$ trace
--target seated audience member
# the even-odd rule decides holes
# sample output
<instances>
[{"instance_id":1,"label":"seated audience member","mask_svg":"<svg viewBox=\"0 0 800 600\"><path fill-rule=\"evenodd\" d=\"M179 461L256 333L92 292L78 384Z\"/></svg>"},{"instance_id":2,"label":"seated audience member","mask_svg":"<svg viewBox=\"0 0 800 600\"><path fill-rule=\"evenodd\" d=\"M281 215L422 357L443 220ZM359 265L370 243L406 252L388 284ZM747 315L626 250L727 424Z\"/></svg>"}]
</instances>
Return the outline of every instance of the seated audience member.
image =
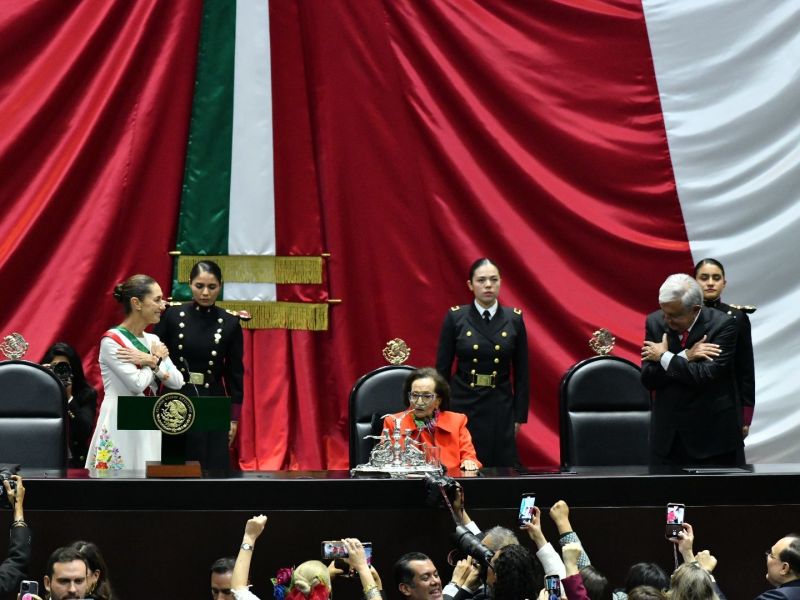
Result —
<instances>
[{"instance_id":1,"label":"seated audience member","mask_svg":"<svg viewBox=\"0 0 800 600\"><path fill-rule=\"evenodd\" d=\"M391 432L395 429L396 419L401 419L401 430L409 429L413 439L439 448L441 463L450 471L462 469L472 471L481 467L467 425L467 418L464 414L449 411L450 399L450 388L446 380L434 369L429 367L417 369L410 374L405 382L403 391L404 401L410 410L398 413L384 419L383 427Z\"/></svg>"},{"instance_id":2,"label":"seated audience member","mask_svg":"<svg viewBox=\"0 0 800 600\"><path fill-rule=\"evenodd\" d=\"M84 559L89 569L88 595L95 600L111 600L115 597L112 591L108 568L104 559L97 545L91 542L83 541L75 541L69 546L76 549Z\"/></svg>"},{"instance_id":3,"label":"seated audience member","mask_svg":"<svg viewBox=\"0 0 800 600\"><path fill-rule=\"evenodd\" d=\"M666 594L662 591L652 586L637 586L630 590L627 595L628 600L666 600L667 598Z\"/></svg>"},{"instance_id":4,"label":"seated audience member","mask_svg":"<svg viewBox=\"0 0 800 600\"><path fill-rule=\"evenodd\" d=\"M235 562L234 557L223 557L215 561L211 566L211 595L214 600L233 600L233 595L231 589L231 580Z\"/></svg>"},{"instance_id":5,"label":"seated audience member","mask_svg":"<svg viewBox=\"0 0 800 600\"><path fill-rule=\"evenodd\" d=\"M665 592L669 587L669 578L662 568L654 563L640 562L631 566L628 571L625 582L624 590L615 590L613 596L614 600L625 600L632 589L643 586L651 587Z\"/></svg>"},{"instance_id":6,"label":"seated audience member","mask_svg":"<svg viewBox=\"0 0 800 600\"><path fill-rule=\"evenodd\" d=\"M25 573L30 560L31 550L31 536L30 531L24 519L24 512L23 507L25 490L22 479L19 475L10 475L14 485L13 489L9 480L5 479L2 482L4 493L12 507L13 517L9 534L9 550L7 558L0 565L0 594L8 593L17 591L20 583L25 577Z\"/></svg>"},{"instance_id":7,"label":"seated audience member","mask_svg":"<svg viewBox=\"0 0 800 600\"><path fill-rule=\"evenodd\" d=\"M756 600L796 600L800 599L800 534L789 534L776 542L766 554L767 569L766 578L769 583L776 587L761 594Z\"/></svg>"},{"instance_id":8,"label":"seated audience member","mask_svg":"<svg viewBox=\"0 0 800 600\"><path fill-rule=\"evenodd\" d=\"M437 569L429 557L422 553L416 552L411 552L400 557L394 566L395 581L398 589L403 596L412 600L422 600L433 597L438 597L442 595L442 583Z\"/></svg>"},{"instance_id":9,"label":"seated audience member","mask_svg":"<svg viewBox=\"0 0 800 600\"><path fill-rule=\"evenodd\" d=\"M49 348L40 362L53 371L65 387L68 403L67 407L69 420L68 428L69 432L69 466L73 468L84 468L89 445L93 431L97 409L97 392L86 380L81 360L74 349L68 343L58 342Z\"/></svg>"},{"instance_id":10,"label":"seated audience member","mask_svg":"<svg viewBox=\"0 0 800 600\"><path fill-rule=\"evenodd\" d=\"M587 594L590 600L611 600L611 595L610 584L607 578L597 569L592 564L579 569L579 571ZM580 557L578 561L580 564Z\"/></svg>"},{"instance_id":11,"label":"seated audience member","mask_svg":"<svg viewBox=\"0 0 800 600\"><path fill-rule=\"evenodd\" d=\"M671 600L720 600L720 596L715 592L715 584L710 574L698 564L694 562L689 562L680 565L672 575L670 589L667 593L667 597Z\"/></svg>"},{"instance_id":12,"label":"seated audience member","mask_svg":"<svg viewBox=\"0 0 800 600\"><path fill-rule=\"evenodd\" d=\"M500 600L525 600L535 598L542 585L542 578L541 573L537 568L532 555L524 546L511 544L499 549L492 558L491 565L487 573L488 598Z\"/></svg>"},{"instance_id":13,"label":"seated audience member","mask_svg":"<svg viewBox=\"0 0 800 600\"><path fill-rule=\"evenodd\" d=\"M49 558L46 569L46 573L43 579L44 587L48 594L49 600L63 600L86 597L88 591L90 570L85 558L73 547L62 547L54 551Z\"/></svg>"}]
</instances>

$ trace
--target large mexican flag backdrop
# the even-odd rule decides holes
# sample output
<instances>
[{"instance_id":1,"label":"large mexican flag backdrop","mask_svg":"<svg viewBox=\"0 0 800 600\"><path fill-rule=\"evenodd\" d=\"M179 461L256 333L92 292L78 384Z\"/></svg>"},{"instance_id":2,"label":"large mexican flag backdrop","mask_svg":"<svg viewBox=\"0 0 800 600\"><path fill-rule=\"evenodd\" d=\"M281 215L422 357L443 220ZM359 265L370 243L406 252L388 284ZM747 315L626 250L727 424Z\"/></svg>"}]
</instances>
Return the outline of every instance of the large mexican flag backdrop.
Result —
<instances>
[{"instance_id":1,"label":"large mexican flag backdrop","mask_svg":"<svg viewBox=\"0 0 800 600\"><path fill-rule=\"evenodd\" d=\"M55 340L75 344L97 384L97 348L101 332L121 318L109 294L115 282L135 272L150 272L168 291L173 274L169 251L181 243L198 252L295 256L329 255L323 285L229 286L226 297L320 303L332 298L327 331L273 329L246 331L246 395L238 448L243 468L345 468L347 464L347 393L358 376L383 364L381 349L397 336L412 346L411 365L432 365L440 323L450 305L469 302L466 267L478 256L491 256L502 269L501 302L521 308L529 331L532 391L530 417L519 439L523 463L558 463L558 382L569 365L591 354L587 342L594 329L608 327L617 337L617 354L638 362L645 314L657 308L657 289L668 273L688 272L699 258L714 257L726 264L728 303L758 305L752 320L756 368L756 410L746 451L750 462L800 462L800 408L797 404L798 323L800 146L800 9L796 2L656 0L505 2L378 0L323 2L266 0L56 4L22 0L0 6L0 174L0 277L4 292L0 334L19 331L29 339L33 361Z\"/></svg>"}]
</instances>

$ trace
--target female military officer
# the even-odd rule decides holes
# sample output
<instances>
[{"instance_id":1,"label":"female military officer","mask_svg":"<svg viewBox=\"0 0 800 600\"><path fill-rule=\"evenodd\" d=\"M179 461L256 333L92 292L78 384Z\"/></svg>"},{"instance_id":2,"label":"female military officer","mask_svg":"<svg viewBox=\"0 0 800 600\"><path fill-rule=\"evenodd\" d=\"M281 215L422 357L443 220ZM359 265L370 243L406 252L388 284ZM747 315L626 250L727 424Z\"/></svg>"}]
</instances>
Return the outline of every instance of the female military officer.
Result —
<instances>
[{"instance_id":1,"label":"female military officer","mask_svg":"<svg viewBox=\"0 0 800 600\"><path fill-rule=\"evenodd\" d=\"M500 305L498 299L501 280L498 267L489 258L480 258L471 265L467 284L475 298L471 304L452 307L446 316L441 331L437 356L437 369L450 383L452 392L451 410L465 413L468 418L468 425L478 457L485 467L496 466L513 466L517 461L515 438L521 424L527 421L529 398L529 381L527 335L521 311ZM453 374L453 363L455 358L456 364Z\"/></svg>"},{"instance_id":2,"label":"female military officer","mask_svg":"<svg viewBox=\"0 0 800 600\"><path fill-rule=\"evenodd\" d=\"M199 460L204 469L227 469L229 465L228 448L235 438L243 396L243 335L238 317L215 305L221 291L223 279L220 267L213 261L205 260L195 264L190 273L190 285L193 299L191 303L169 307L153 331L167 346L174 363L181 371L186 382L181 392L189 396L231 396L231 423L229 432L187 432L187 459Z\"/></svg>"}]
</instances>

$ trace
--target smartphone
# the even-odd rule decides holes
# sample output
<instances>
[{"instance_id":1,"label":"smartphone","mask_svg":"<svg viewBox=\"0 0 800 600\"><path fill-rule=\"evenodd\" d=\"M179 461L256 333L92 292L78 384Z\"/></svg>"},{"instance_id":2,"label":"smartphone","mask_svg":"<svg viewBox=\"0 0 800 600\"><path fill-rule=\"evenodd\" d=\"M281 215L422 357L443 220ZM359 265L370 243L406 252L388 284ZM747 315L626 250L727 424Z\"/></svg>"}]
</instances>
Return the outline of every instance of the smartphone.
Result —
<instances>
[{"instance_id":1,"label":"smartphone","mask_svg":"<svg viewBox=\"0 0 800 600\"><path fill-rule=\"evenodd\" d=\"M535 504L535 498L536 494L531 492L532 493L524 493L522 496L519 510L518 521L520 526L530 523L533 517L533 511Z\"/></svg>"},{"instance_id":2,"label":"smartphone","mask_svg":"<svg viewBox=\"0 0 800 600\"><path fill-rule=\"evenodd\" d=\"M559 600L561 596L561 589L560 580L557 575L547 575L545 578L545 586L547 593L548 600Z\"/></svg>"},{"instance_id":3,"label":"smartphone","mask_svg":"<svg viewBox=\"0 0 800 600\"><path fill-rule=\"evenodd\" d=\"M21 598L25 594L38 595L39 590L38 581L23 580L20 585L19 592Z\"/></svg>"},{"instance_id":4,"label":"smartphone","mask_svg":"<svg viewBox=\"0 0 800 600\"><path fill-rule=\"evenodd\" d=\"M666 520L666 535L667 539L673 539L678 537L679 533L683 531L683 527L685 512L685 505L680 503L667 503Z\"/></svg>"},{"instance_id":5,"label":"smartphone","mask_svg":"<svg viewBox=\"0 0 800 600\"><path fill-rule=\"evenodd\" d=\"M321 542L321 554L323 559L327 560L347 558L348 554L343 542L339 540L330 540ZM368 564L372 564L372 542L363 542L363 546Z\"/></svg>"}]
</instances>

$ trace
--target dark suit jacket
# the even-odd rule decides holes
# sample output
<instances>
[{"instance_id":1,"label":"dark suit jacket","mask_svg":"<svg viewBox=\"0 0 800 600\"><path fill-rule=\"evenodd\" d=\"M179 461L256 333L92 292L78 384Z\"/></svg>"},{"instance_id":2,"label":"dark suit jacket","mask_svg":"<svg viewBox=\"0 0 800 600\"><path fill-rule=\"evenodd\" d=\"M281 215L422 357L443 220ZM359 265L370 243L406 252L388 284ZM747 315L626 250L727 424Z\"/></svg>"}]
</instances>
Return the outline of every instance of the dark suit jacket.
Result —
<instances>
[{"instance_id":1,"label":"dark suit jacket","mask_svg":"<svg viewBox=\"0 0 800 600\"><path fill-rule=\"evenodd\" d=\"M669 350L675 354L666 370L657 362L643 361L641 378L644 385L652 393L651 447L656 456L667 457L677 435L691 456L700 459L735 451L742 445L735 402L735 388L732 365L737 336L737 327L734 319L716 310L703 307L687 341L687 349L707 335L707 342L720 344L721 355L712 361L691 362L677 355L682 350L678 334L668 328L660 310L648 315L646 322L646 340L660 342L664 333L668 334Z\"/></svg>"},{"instance_id":2,"label":"dark suit jacket","mask_svg":"<svg viewBox=\"0 0 800 600\"><path fill-rule=\"evenodd\" d=\"M0 565L0 594L16 592L20 583L24 578L27 567L30 559L31 549L31 536L29 527L11 527L9 535L9 551L8 556L4 562Z\"/></svg>"},{"instance_id":3,"label":"dark suit jacket","mask_svg":"<svg viewBox=\"0 0 800 600\"><path fill-rule=\"evenodd\" d=\"M800 600L800 580L796 580L770 590L766 591L757 597L756 600Z\"/></svg>"}]
</instances>

